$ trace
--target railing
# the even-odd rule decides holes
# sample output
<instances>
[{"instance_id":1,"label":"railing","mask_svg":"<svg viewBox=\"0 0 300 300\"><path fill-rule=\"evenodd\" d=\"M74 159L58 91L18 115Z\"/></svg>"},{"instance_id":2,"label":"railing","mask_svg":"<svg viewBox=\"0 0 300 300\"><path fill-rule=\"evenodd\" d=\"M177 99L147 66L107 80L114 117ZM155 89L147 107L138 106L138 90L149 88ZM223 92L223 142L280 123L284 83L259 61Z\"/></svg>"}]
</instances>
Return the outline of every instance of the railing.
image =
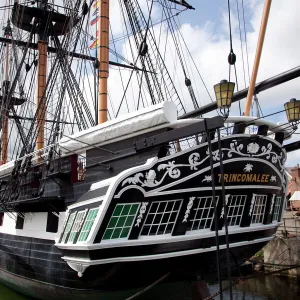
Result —
<instances>
[{"instance_id":1,"label":"railing","mask_svg":"<svg viewBox=\"0 0 300 300\"><path fill-rule=\"evenodd\" d=\"M291 137L292 131L292 126L287 123L274 123L261 118L250 117L240 116L234 116L228 117L225 121L225 126L222 128L220 128L220 134L221 138L235 134L259 135L266 136L277 141L282 144L283 140ZM204 133L197 136L192 136L186 137L175 142L171 142L170 145L169 154L173 154L193 147L207 141ZM211 139L212 141L217 139L217 134L211 132Z\"/></svg>"},{"instance_id":2,"label":"railing","mask_svg":"<svg viewBox=\"0 0 300 300\"><path fill-rule=\"evenodd\" d=\"M285 237L300 237L300 217L297 217L293 218L283 218L283 224L278 228L277 233Z\"/></svg>"}]
</instances>

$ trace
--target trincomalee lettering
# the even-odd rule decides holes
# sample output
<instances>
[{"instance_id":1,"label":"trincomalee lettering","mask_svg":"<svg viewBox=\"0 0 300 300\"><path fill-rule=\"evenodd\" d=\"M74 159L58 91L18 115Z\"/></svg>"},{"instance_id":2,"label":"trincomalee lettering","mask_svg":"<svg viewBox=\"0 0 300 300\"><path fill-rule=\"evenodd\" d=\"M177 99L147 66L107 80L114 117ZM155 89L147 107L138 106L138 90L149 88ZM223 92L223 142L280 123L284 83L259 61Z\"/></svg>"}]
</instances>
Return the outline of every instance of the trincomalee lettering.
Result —
<instances>
[{"instance_id":1,"label":"trincomalee lettering","mask_svg":"<svg viewBox=\"0 0 300 300\"><path fill-rule=\"evenodd\" d=\"M265 183L269 183L270 179L269 181L270 175L268 174L224 174L224 182L228 183L233 182L248 182ZM219 184L221 181L221 174L218 174L218 178Z\"/></svg>"}]
</instances>

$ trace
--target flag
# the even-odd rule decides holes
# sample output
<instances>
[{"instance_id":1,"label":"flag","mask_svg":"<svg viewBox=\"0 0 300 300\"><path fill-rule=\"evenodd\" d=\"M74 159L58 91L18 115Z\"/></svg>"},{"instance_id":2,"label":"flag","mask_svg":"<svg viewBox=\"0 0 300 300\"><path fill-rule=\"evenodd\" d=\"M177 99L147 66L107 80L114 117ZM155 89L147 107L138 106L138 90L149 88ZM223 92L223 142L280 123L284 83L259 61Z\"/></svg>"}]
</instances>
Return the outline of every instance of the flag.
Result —
<instances>
[{"instance_id":1,"label":"flag","mask_svg":"<svg viewBox=\"0 0 300 300\"><path fill-rule=\"evenodd\" d=\"M99 18L98 16L96 17L91 21L90 25L92 26L97 23L97 22Z\"/></svg>"},{"instance_id":2,"label":"flag","mask_svg":"<svg viewBox=\"0 0 300 300\"><path fill-rule=\"evenodd\" d=\"M95 49L98 45L98 39L97 39L88 47L91 49Z\"/></svg>"},{"instance_id":3,"label":"flag","mask_svg":"<svg viewBox=\"0 0 300 300\"><path fill-rule=\"evenodd\" d=\"M98 8L100 4L99 1L100 0L97 0L93 5L94 10L95 9Z\"/></svg>"},{"instance_id":4,"label":"flag","mask_svg":"<svg viewBox=\"0 0 300 300\"><path fill-rule=\"evenodd\" d=\"M93 49L97 47L98 45L98 40L99 32L97 29L96 34L96 38L89 47L91 49Z\"/></svg>"},{"instance_id":5,"label":"flag","mask_svg":"<svg viewBox=\"0 0 300 300\"><path fill-rule=\"evenodd\" d=\"M94 16L98 14L99 10L99 8L96 8L92 15Z\"/></svg>"}]
</instances>

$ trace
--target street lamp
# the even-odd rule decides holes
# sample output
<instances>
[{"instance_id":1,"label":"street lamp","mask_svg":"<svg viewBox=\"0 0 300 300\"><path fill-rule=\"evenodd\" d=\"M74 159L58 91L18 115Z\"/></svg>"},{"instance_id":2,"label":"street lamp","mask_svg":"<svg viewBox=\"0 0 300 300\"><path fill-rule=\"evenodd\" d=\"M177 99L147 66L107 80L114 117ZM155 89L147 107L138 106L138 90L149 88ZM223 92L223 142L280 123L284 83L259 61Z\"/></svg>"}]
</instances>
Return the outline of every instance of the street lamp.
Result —
<instances>
[{"instance_id":1,"label":"street lamp","mask_svg":"<svg viewBox=\"0 0 300 300\"><path fill-rule=\"evenodd\" d=\"M290 123L295 126L299 123L300 119L300 100L296 100L295 97L288 102L287 101L284 105L288 121Z\"/></svg>"},{"instance_id":2,"label":"street lamp","mask_svg":"<svg viewBox=\"0 0 300 300\"><path fill-rule=\"evenodd\" d=\"M214 89L216 97L218 107L223 116L226 118L228 117L230 108L232 103L232 99L235 86L235 83L231 82L226 81L228 80L223 80L219 83L215 85L214 84Z\"/></svg>"}]
</instances>

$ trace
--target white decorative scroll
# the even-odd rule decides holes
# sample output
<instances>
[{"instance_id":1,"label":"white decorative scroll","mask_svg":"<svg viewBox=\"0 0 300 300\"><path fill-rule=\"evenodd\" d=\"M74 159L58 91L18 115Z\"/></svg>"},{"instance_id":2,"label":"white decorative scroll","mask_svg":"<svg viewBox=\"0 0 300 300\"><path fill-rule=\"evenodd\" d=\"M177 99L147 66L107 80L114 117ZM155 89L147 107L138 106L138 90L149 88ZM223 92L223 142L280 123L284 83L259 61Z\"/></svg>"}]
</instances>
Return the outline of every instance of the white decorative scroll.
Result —
<instances>
[{"instance_id":1,"label":"white decorative scroll","mask_svg":"<svg viewBox=\"0 0 300 300\"><path fill-rule=\"evenodd\" d=\"M230 194L226 194L225 197L225 203L226 207L228 204L229 198L231 195ZM220 217L220 219L224 218L224 207L223 205L222 211Z\"/></svg>"},{"instance_id":2,"label":"white decorative scroll","mask_svg":"<svg viewBox=\"0 0 300 300\"><path fill-rule=\"evenodd\" d=\"M140 222L141 223L144 213L146 212L146 208L149 203L147 202L142 202L141 209L140 207L139 216L138 214L137 220L135 226L135 227L139 227Z\"/></svg>"},{"instance_id":3,"label":"white decorative scroll","mask_svg":"<svg viewBox=\"0 0 300 300\"><path fill-rule=\"evenodd\" d=\"M182 222L183 223L187 222L187 220L190 214L192 206L193 206L194 200L197 198L195 197L191 197L190 196L189 201L187 205L187 208L185 213L184 218Z\"/></svg>"},{"instance_id":4,"label":"white decorative scroll","mask_svg":"<svg viewBox=\"0 0 300 300\"><path fill-rule=\"evenodd\" d=\"M236 140L233 140L230 144L230 148L222 148L222 152L227 151L227 158L231 158L233 153L241 156L248 157L252 157L257 158L265 156L266 159L271 161L273 164L278 163L281 169L282 171L283 169L286 158L283 152L281 151L280 155L273 151L273 147L272 143L268 143L267 146L264 146L260 147L260 145L256 143L252 142L247 145L246 150L245 152L244 147L244 145Z\"/></svg>"},{"instance_id":5,"label":"white decorative scroll","mask_svg":"<svg viewBox=\"0 0 300 300\"><path fill-rule=\"evenodd\" d=\"M164 182L165 178L178 179L182 176L182 168L189 168L194 171L198 170L199 166L203 164L210 157L207 155L201 160L200 154L197 152L193 152L188 158L188 163L184 164L176 164L174 160L167 161L150 170L146 173L137 173L132 176L127 178L122 182L122 186L127 184L138 185L145 187L152 188L160 186ZM222 157L227 158L232 158L233 154L236 154L243 157L264 158L271 161L273 164L278 163L281 170L280 171L284 170L285 155L282 151L279 156L276 152L272 151L273 147L272 143L268 143L267 146L261 146L257 143L253 142L249 143L244 150L244 144L234 139L230 144L230 148L222 148ZM249 173L253 171L253 164L247 163L242 171ZM220 154L218 150L212 152L212 157L214 161L220 161ZM211 178L206 176L205 176L202 182L211 182ZM274 176L270 179L275 180L270 182L276 182L276 177ZM162 176L159 174L162 173Z\"/></svg>"},{"instance_id":6,"label":"white decorative scroll","mask_svg":"<svg viewBox=\"0 0 300 300\"><path fill-rule=\"evenodd\" d=\"M272 177L271 175L270 182L276 182L276 176L274 174Z\"/></svg>"},{"instance_id":7,"label":"white decorative scroll","mask_svg":"<svg viewBox=\"0 0 300 300\"><path fill-rule=\"evenodd\" d=\"M189 156L188 160L189 164L175 164L175 161L170 161L166 163L161 164L157 166L157 170L151 169L144 175L143 173L138 173L133 176L126 179L122 182L122 187L126 184L132 184L136 185L139 184L143 187L156 187L162 184L165 178L168 176L173 179L177 179L181 176L181 172L179 168L188 167L192 170L198 170L198 166L200 166L204 161L208 159L206 156L201 162L200 160L200 155L198 152L194 152ZM159 172L163 170L165 171L163 175L160 180L156 180L157 172Z\"/></svg>"},{"instance_id":8,"label":"white decorative scroll","mask_svg":"<svg viewBox=\"0 0 300 300\"><path fill-rule=\"evenodd\" d=\"M252 200L251 199L251 204L249 212L249 216L253 215L252 214L253 209L254 207L256 196L257 195L253 193Z\"/></svg>"}]
</instances>

